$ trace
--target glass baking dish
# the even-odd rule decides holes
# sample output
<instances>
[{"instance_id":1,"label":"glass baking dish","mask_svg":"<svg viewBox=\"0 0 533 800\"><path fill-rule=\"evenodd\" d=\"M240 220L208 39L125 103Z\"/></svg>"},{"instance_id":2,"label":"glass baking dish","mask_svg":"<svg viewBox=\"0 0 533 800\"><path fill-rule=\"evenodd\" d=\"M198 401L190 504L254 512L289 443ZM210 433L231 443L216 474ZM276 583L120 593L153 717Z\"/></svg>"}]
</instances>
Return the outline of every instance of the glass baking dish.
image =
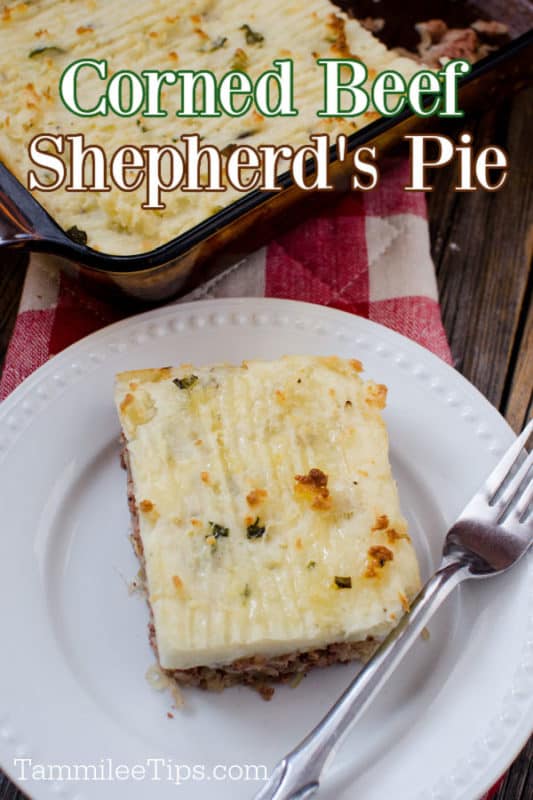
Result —
<instances>
[{"instance_id":1,"label":"glass baking dish","mask_svg":"<svg viewBox=\"0 0 533 800\"><path fill-rule=\"evenodd\" d=\"M282 191L274 193L252 191L191 229L152 251L132 256L109 255L72 241L38 202L0 161L0 248L50 253L65 271L99 294L146 304L158 303L183 293L220 272L324 204L324 194L304 191L295 186L288 172L279 178ZM380 37L389 46L415 47L417 37L414 24L429 17L443 20L451 27L465 27L477 19L495 19L509 26L511 41L475 65L471 73L460 81L460 108L469 110L489 104L530 82L533 74L533 10L529 0L490 0L486 2L458 3L451 0L441 0L431 3L431 14L423 0L411 0L403 4L401 16L394 0L338 0L338 5L348 12L357 6L357 17L384 17L387 23ZM348 151L369 143L376 146L380 155L398 143L406 134L426 130L436 132L441 124L437 118L422 119L408 112L397 117L377 120L348 137ZM335 188L343 192L348 186L346 164L338 161L335 146L330 151L331 175Z\"/></svg>"}]
</instances>

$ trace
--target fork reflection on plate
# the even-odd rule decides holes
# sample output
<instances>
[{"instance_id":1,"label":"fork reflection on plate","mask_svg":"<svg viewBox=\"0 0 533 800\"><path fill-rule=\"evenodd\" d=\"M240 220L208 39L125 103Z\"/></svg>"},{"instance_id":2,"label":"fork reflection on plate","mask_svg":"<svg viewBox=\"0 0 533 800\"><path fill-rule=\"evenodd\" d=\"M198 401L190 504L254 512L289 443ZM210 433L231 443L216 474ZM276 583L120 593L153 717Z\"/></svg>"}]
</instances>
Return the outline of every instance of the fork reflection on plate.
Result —
<instances>
[{"instance_id":1,"label":"fork reflection on plate","mask_svg":"<svg viewBox=\"0 0 533 800\"><path fill-rule=\"evenodd\" d=\"M533 542L533 451L528 454L525 449L533 432L532 419L503 457L484 484L467 505L447 534L440 566L415 599L410 609L326 715L299 745L279 762L266 785L256 795L255 800L305 800L318 790L321 775L336 753L343 738L359 718L425 627L429 620L451 591L460 583L471 578L484 578L504 572L516 563L529 549Z\"/></svg>"}]
</instances>

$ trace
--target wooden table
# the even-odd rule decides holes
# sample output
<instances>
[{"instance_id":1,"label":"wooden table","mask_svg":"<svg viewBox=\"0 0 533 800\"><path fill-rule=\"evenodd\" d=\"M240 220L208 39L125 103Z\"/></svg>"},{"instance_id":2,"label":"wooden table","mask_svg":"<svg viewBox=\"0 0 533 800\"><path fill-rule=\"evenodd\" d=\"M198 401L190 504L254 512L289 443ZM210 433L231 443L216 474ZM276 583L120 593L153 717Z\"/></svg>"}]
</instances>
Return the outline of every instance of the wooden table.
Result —
<instances>
[{"instance_id":1,"label":"wooden table","mask_svg":"<svg viewBox=\"0 0 533 800\"><path fill-rule=\"evenodd\" d=\"M474 133L475 144L497 144L506 148L510 156L511 169L508 181L503 190L494 194L483 192L459 194L450 191L454 181L454 167L436 171L432 180L435 189L428 197L432 246L440 290L444 323L450 342L455 365L504 415L517 432L533 412L533 277L532 262L533 238L533 160L531 156L533 128L533 88L523 91L504 105L475 118L466 119L460 126ZM1 366L16 313L24 276L25 258L18 257L9 269L0 268L0 362ZM515 762L494 800L530 800L533 796L533 738ZM0 800L21 800L24 796L0 773Z\"/></svg>"}]
</instances>

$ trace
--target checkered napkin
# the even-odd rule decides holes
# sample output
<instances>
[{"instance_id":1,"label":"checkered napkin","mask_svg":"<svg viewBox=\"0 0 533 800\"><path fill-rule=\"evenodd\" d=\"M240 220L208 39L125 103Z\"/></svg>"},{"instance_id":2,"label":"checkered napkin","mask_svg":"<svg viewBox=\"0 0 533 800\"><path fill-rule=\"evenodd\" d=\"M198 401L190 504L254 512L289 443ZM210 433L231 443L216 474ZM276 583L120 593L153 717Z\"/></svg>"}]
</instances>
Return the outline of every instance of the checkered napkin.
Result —
<instances>
[{"instance_id":1,"label":"checkered napkin","mask_svg":"<svg viewBox=\"0 0 533 800\"><path fill-rule=\"evenodd\" d=\"M177 302L205 298L248 296L286 298L316 303L358 314L385 325L417 341L449 363L451 358L440 315L434 269L430 254L424 195L402 191L408 180L408 165L404 160L390 161L383 171L379 188L366 194L344 195L333 202L329 195L324 202L324 212L275 240ZM94 298L38 256L32 256L0 386L0 398L7 396L25 377L55 354L82 337L120 318L121 314L110 304ZM492 800L497 790L495 786L483 800Z\"/></svg>"},{"instance_id":2,"label":"checkered napkin","mask_svg":"<svg viewBox=\"0 0 533 800\"><path fill-rule=\"evenodd\" d=\"M324 212L275 240L240 263L179 301L213 297L261 296L302 300L333 307L361 315L394 329L427 347L446 361L451 358L440 317L434 271L430 255L424 195L402 191L408 180L408 166L405 160L390 161L383 173L379 188L369 193L342 196L335 201L328 195L324 202ZM34 370L69 344L119 318L121 314L112 305L93 297L38 256L32 256L0 386L0 399L4 397Z\"/></svg>"}]
</instances>

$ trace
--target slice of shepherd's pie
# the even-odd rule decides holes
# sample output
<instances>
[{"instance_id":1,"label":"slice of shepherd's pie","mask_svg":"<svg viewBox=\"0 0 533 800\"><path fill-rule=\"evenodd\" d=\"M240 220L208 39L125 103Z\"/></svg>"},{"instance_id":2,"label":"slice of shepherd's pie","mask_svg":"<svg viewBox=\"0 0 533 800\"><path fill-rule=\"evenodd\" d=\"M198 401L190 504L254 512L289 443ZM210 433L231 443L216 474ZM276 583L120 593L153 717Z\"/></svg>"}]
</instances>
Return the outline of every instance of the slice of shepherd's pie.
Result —
<instances>
[{"instance_id":1,"label":"slice of shepherd's pie","mask_svg":"<svg viewBox=\"0 0 533 800\"><path fill-rule=\"evenodd\" d=\"M239 366L222 365L138 370L117 375L116 400L123 431L123 458L129 474L129 495L135 549L145 574L148 601L152 614L151 639L162 670L182 683L216 690L237 683L251 684L269 698L273 681L293 682L312 667L367 657L398 620L419 588L418 564L401 512L388 458L388 437L381 413L386 397L386 387L360 379L361 363L333 357L293 356L270 362L248 361Z\"/></svg>"}]
</instances>

